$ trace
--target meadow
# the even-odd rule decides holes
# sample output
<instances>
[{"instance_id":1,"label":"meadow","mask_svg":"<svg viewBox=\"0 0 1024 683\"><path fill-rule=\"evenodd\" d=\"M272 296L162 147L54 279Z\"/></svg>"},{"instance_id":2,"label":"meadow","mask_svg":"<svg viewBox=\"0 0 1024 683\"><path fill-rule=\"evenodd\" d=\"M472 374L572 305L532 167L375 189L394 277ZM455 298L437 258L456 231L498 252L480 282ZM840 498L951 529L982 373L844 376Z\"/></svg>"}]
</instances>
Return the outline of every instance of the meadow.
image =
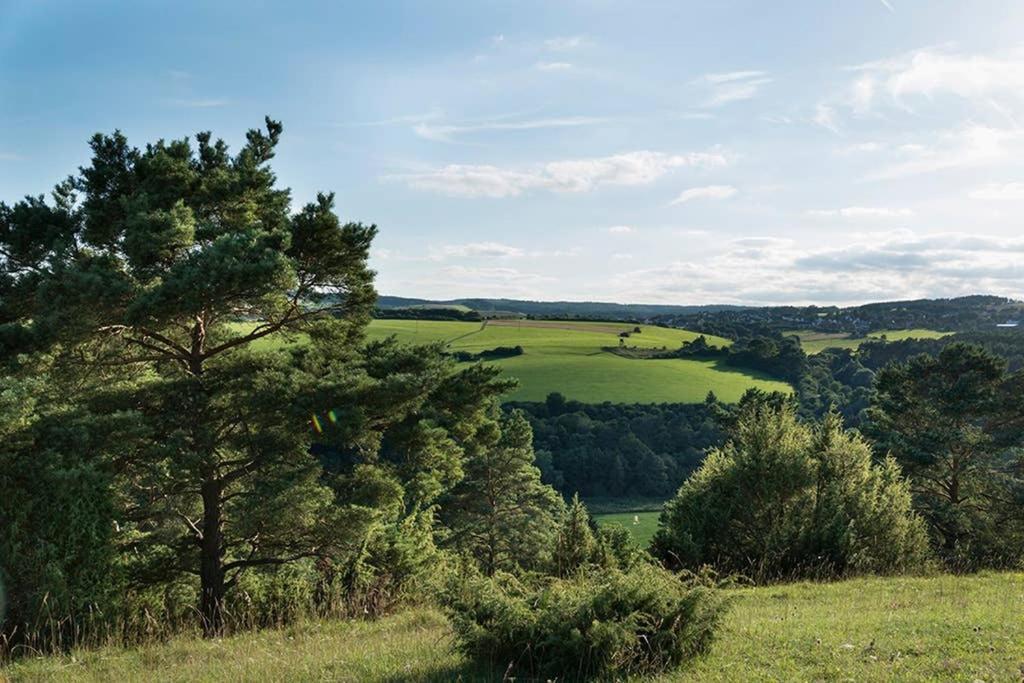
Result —
<instances>
[{"instance_id":1,"label":"meadow","mask_svg":"<svg viewBox=\"0 0 1024 683\"><path fill-rule=\"evenodd\" d=\"M824 333L811 330L796 330L784 332L783 334L797 336L805 353L810 354L817 354L827 348L834 348L857 349L864 342L884 338L890 341L900 341L908 339L935 339L954 334L950 332L943 332L926 329L906 329L902 330L885 330L869 333L866 337L852 338L846 333Z\"/></svg>"},{"instance_id":2,"label":"meadow","mask_svg":"<svg viewBox=\"0 0 1024 683\"><path fill-rule=\"evenodd\" d=\"M682 669L653 680L661 682L782 680L791 681L840 680L873 681L1018 681L1024 672L1024 573L985 573L971 576L871 577L824 584L811 582L728 589L732 604L710 653ZM469 664L456 650L446 617L431 608L418 608L376 621L319 621L207 641L182 636L163 643L127 649L114 647L75 651L60 657L25 658L0 671L0 677L18 681L404 681L501 680L504 667L490 668Z\"/></svg>"},{"instance_id":3,"label":"meadow","mask_svg":"<svg viewBox=\"0 0 1024 683\"><path fill-rule=\"evenodd\" d=\"M618 524L630 531L634 539L640 547L647 547L657 531L660 511L641 510L635 511L608 513L597 513L593 515L598 524L604 525L609 524Z\"/></svg>"},{"instance_id":4,"label":"meadow","mask_svg":"<svg viewBox=\"0 0 1024 683\"><path fill-rule=\"evenodd\" d=\"M393 335L403 343L443 342L450 351L478 352L502 346L523 346L523 355L493 361L521 383L507 400L543 401L549 393L557 391L571 399L589 403L611 402L623 403L700 402L712 390L722 401L735 402L750 387L771 391L791 392L790 386L760 373L728 367L716 361L669 359L640 360L625 358L603 349L618 346L621 332L632 331L636 326L630 323L516 320L492 320L486 324L465 322L401 320L373 320L368 329L369 338L378 339ZM624 342L629 346L650 349L674 349L699 335L686 330L640 325L641 333L634 333ZM709 344L729 345L725 338L709 337Z\"/></svg>"}]
</instances>

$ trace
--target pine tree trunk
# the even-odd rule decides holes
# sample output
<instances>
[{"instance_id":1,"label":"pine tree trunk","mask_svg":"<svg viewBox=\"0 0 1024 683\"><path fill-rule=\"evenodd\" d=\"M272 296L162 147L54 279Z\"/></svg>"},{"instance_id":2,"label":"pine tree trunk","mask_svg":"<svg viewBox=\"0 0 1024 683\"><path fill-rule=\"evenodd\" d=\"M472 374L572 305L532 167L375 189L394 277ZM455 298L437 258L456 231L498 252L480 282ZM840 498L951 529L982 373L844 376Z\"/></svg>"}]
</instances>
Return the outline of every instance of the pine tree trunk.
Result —
<instances>
[{"instance_id":1,"label":"pine tree trunk","mask_svg":"<svg viewBox=\"0 0 1024 683\"><path fill-rule=\"evenodd\" d=\"M220 635L223 631L223 605L225 589L224 574L222 566L221 505L221 490L220 483L216 481L208 481L202 486L203 514L202 538L200 558L201 602L200 608L204 637L210 638Z\"/></svg>"}]
</instances>

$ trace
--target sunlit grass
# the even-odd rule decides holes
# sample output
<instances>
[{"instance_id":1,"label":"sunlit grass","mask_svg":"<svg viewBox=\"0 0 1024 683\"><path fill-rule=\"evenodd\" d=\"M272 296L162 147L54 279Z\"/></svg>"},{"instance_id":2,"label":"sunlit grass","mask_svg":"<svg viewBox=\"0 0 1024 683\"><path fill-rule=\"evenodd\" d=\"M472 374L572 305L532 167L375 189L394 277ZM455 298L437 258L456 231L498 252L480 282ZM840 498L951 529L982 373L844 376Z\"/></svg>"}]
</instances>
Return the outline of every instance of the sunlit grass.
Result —
<instances>
[{"instance_id":1,"label":"sunlit grass","mask_svg":"<svg viewBox=\"0 0 1024 683\"><path fill-rule=\"evenodd\" d=\"M1024 660L1024 573L857 579L827 584L803 583L729 590L733 604L709 655L658 681L1019 681ZM24 659L0 673L18 681L400 681L501 680L503 665L494 670L471 666L456 651L446 618L434 610L418 608L375 622L315 622L210 641L182 637L163 644L124 650L115 648L75 652L63 657Z\"/></svg>"}]
</instances>

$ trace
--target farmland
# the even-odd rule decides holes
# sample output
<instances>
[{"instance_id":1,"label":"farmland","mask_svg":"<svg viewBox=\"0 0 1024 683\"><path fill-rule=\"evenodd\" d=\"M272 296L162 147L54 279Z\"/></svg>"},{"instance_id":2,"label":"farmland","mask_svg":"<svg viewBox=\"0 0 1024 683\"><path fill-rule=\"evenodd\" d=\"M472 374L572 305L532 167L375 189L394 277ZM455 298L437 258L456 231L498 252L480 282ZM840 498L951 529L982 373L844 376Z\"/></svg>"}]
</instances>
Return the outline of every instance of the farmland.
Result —
<instances>
[{"instance_id":1,"label":"farmland","mask_svg":"<svg viewBox=\"0 0 1024 683\"><path fill-rule=\"evenodd\" d=\"M493 361L521 383L509 396L509 400L542 401L551 392L560 392L568 398L590 403L611 402L629 403L696 402L703 400L710 389L723 401L736 401L749 387L789 392L790 386L757 373L727 367L715 361L669 359L639 360L624 358L603 349L619 345L619 333L634 330L632 323L521 320L493 321L485 324L465 322L399 320L373 320L368 329L369 339L380 339L393 335L401 342L417 344L443 342L449 351L479 352L498 347L523 346L523 355ZM632 333L624 344L649 349L673 349L699 336L690 331L640 325L641 333ZM711 336L709 343L718 345L729 344L728 340Z\"/></svg>"},{"instance_id":2,"label":"farmland","mask_svg":"<svg viewBox=\"0 0 1024 683\"><path fill-rule=\"evenodd\" d=\"M885 338L889 341L900 341L908 339L935 339L950 335L950 332L943 332L927 329L906 329L904 330L884 330L871 333L865 337L851 338L849 334L843 333L823 333L810 330L797 330L784 332L784 334L797 336L805 352L809 354L819 353L827 348L836 348L857 349L864 342Z\"/></svg>"},{"instance_id":3,"label":"farmland","mask_svg":"<svg viewBox=\"0 0 1024 683\"><path fill-rule=\"evenodd\" d=\"M986 573L970 576L862 578L832 583L800 583L728 589L733 604L710 652L687 667L657 679L661 681L852 680L864 681L1019 680L1023 661L1020 646L1024 639L1024 575L1016 573ZM77 650L66 655L23 659L0 673L18 681L64 680L69 681L224 681L247 680L286 681L398 681L501 680L503 670L488 670L467 662L456 650L448 620L438 611L420 607L377 621L314 621L209 641L183 635L166 643L123 649Z\"/></svg>"}]
</instances>

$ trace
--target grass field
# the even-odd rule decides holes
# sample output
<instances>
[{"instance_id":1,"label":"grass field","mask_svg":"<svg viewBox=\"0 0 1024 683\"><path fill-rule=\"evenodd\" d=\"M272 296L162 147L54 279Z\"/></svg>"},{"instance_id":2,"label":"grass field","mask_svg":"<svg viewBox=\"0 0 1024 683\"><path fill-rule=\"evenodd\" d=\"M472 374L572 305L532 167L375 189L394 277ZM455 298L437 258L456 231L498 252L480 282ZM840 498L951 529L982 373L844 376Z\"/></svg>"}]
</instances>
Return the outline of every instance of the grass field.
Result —
<instances>
[{"instance_id":1,"label":"grass field","mask_svg":"<svg viewBox=\"0 0 1024 683\"><path fill-rule=\"evenodd\" d=\"M816 354L827 348L838 348L857 349L864 341L880 339L884 335L888 341L899 341L907 339L937 339L954 333L950 332L942 332L925 329L910 329L908 330L885 330L871 333L865 338L852 339L846 333L823 333L810 330L797 330L784 332L783 334L797 336L805 352L809 354Z\"/></svg>"},{"instance_id":2,"label":"grass field","mask_svg":"<svg viewBox=\"0 0 1024 683\"><path fill-rule=\"evenodd\" d=\"M690 681L1021 681L1024 660L1024 574L1005 573L958 577L947 575L923 578L868 578L828 584L803 583L731 590L732 606L710 653L681 670L657 679L663 683ZM114 648L75 652L62 657L24 659L0 673L15 681L466 681L500 680L505 667L489 670L468 665L454 649L451 632L443 615L429 609L417 609L375 622L316 622L211 641L182 637L163 644L124 650Z\"/></svg>"},{"instance_id":3,"label":"grass field","mask_svg":"<svg viewBox=\"0 0 1024 683\"><path fill-rule=\"evenodd\" d=\"M633 511L631 512L601 513L593 515L598 524L618 524L629 530L640 547L647 547L657 530L660 511Z\"/></svg>"},{"instance_id":4,"label":"grass field","mask_svg":"<svg viewBox=\"0 0 1024 683\"><path fill-rule=\"evenodd\" d=\"M748 387L757 387L764 390L791 391L789 385L762 375L720 365L715 361L665 359L651 360L633 360L603 351L603 347L618 346L620 332L633 330L634 324L603 322L508 320L491 321L485 325L466 322L396 320L373 320L368 329L369 338L381 338L391 335L406 343L444 342L451 351L477 352L501 346L524 346L524 355L493 361L521 383L519 388L509 396L510 400L540 401L556 390L569 398L589 403L611 402L622 403L700 402L711 389L723 401L736 401ZM699 335L688 331L641 325L642 333L631 335L626 343L637 347L674 349ZM708 342L719 345L728 344L728 340L711 336Z\"/></svg>"}]
</instances>

